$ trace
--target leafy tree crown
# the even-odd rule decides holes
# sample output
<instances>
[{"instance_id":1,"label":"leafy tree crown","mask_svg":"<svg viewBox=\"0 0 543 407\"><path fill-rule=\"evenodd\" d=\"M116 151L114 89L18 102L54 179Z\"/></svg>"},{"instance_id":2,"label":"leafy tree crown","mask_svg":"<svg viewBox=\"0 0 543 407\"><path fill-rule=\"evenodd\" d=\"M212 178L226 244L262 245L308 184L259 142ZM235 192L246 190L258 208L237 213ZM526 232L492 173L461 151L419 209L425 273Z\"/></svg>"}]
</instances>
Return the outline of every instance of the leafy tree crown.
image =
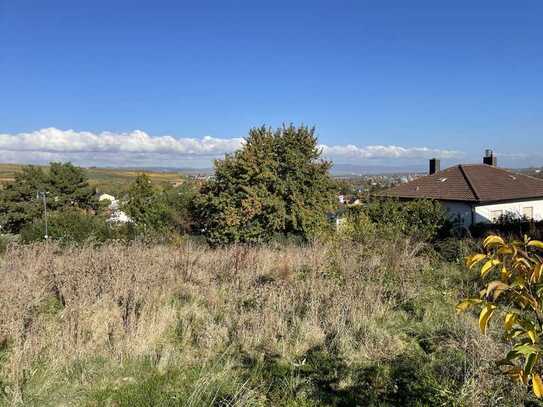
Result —
<instances>
[{"instance_id":1,"label":"leafy tree crown","mask_svg":"<svg viewBox=\"0 0 543 407\"><path fill-rule=\"evenodd\" d=\"M55 211L73 208L85 210L95 210L98 206L95 189L89 185L85 170L70 163L51 163L48 170L41 167L31 166L23 167L22 171L16 175L14 181L10 182L0 193L0 223L4 232L18 233L22 227L43 216L43 204L37 193L45 193L47 197L47 206L49 210Z\"/></svg>"},{"instance_id":2,"label":"leafy tree crown","mask_svg":"<svg viewBox=\"0 0 543 407\"><path fill-rule=\"evenodd\" d=\"M327 213L333 209L336 202L337 185L329 174L331 163L322 159L314 129L305 126L295 127L291 125L274 130L265 126L252 129L240 150L215 162L215 177L203 188L201 197L197 205L202 228L212 243L243 242L260 242L268 240L276 234L297 235L307 239L317 234L327 226Z\"/></svg>"}]
</instances>

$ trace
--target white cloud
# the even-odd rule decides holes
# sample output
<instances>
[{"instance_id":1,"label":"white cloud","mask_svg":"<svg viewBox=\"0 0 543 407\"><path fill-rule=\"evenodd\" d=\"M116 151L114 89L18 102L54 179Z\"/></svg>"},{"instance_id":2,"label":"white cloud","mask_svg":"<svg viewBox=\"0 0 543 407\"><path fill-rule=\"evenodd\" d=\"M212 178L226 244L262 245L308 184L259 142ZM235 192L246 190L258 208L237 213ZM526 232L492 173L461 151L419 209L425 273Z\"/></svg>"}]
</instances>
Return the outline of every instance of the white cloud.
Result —
<instances>
[{"instance_id":1,"label":"white cloud","mask_svg":"<svg viewBox=\"0 0 543 407\"><path fill-rule=\"evenodd\" d=\"M210 137L205 137L201 139L185 138L176 138L169 136L163 136L153 137L142 131L136 130L129 133L120 133L104 132L97 134L89 132L77 132L73 130L61 130L54 128L45 128L31 133L7 134L0 134L0 150L9 151L30 151L60 153L99 152L108 152L192 155L215 155L233 151L241 146L242 138L221 139Z\"/></svg>"},{"instance_id":2,"label":"white cloud","mask_svg":"<svg viewBox=\"0 0 543 407\"><path fill-rule=\"evenodd\" d=\"M444 158L442 159L457 158L463 155L460 151L432 149L423 147L406 148L392 145L388 146L378 145L359 147L354 145L334 146L321 145L324 154L331 157L339 157L351 159L375 159L398 158L412 159L425 158Z\"/></svg>"},{"instance_id":3,"label":"white cloud","mask_svg":"<svg viewBox=\"0 0 543 407\"><path fill-rule=\"evenodd\" d=\"M135 166L175 166L179 167L184 165L209 166L210 160L232 152L239 148L243 142L243 138L222 138L206 137L198 139L194 138L178 138L170 136L152 136L140 130L124 133L104 132L100 133L82 132L52 128L47 128L27 133L7 134L0 133L0 162L41 163L51 161L70 161L82 165ZM324 156L335 161L354 161L380 159L424 159L434 157L447 159L461 157L461 153L456 151L431 149L423 147L410 148L395 146L369 146L361 147L353 145L321 145Z\"/></svg>"}]
</instances>

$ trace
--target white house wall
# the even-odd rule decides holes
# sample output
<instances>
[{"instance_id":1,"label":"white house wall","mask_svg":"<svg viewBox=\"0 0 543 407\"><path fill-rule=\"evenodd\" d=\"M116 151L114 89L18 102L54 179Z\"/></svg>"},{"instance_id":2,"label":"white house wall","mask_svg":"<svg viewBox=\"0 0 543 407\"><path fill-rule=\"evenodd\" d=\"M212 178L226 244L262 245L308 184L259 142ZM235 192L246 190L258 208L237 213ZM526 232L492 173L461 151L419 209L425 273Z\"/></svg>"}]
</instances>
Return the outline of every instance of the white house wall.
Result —
<instances>
[{"instance_id":1,"label":"white house wall","mask_svg":"<svg viewBox=\"0 0 543 407\"><path fill-rule=\"evenodd\" d=\"M509 213L513 213L520 216L524 215L524 208L533 208L533 219L537 221L543 220L543 199L537 200L521 201L488 205L476 206L475 209L475 223L489 223L493 221L493 217L497 214L496 211L500 211L504 214Z\"/></svg>"}]
</instances>

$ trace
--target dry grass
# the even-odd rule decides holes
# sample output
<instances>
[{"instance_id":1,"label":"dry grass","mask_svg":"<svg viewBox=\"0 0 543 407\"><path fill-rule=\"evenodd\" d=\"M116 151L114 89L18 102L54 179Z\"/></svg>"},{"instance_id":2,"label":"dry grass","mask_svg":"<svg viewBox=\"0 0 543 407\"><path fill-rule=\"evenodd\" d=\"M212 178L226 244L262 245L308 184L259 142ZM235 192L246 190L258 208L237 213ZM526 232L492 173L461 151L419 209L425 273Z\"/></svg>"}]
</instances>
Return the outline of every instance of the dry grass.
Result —
<instances>
[{"instance_id":1,"label":"dry grass","mask_svg":"<svg viewBox=\"0 0 543 407\"><path fill-rule=\"evenodd\" d=\"M378 381L401 365L409 369L412 355L421 355L424 366L439 381L429 386L436 403L466 405L513 405L525 395L522 391L511 392L503 386L503 380L488 373L487 365L501 353L500 345L489 337L480 337L472 317L457 318L452 308L458 289L470 289L452 266L441 270L432 269L431 261L420 253L421 247L405 241L362 246L343 243L316 244L309 247L258 248L234 247L213 250L188 243L179 247L123 245L62 249L52 245L14 246L7 251L0 272L0 341L4 343L2 372L5 404L65 405L96 404L128 405L146 402L95 396L109 391L117 397L119 389L142 387L142 365L166 382L167 391L181 394L162 402L169 405L277 405L315 405L365 399L369 405L377 398L391 397L391 405L405 395L384 393ZM317 386L320 377L330 377L326 364L332 363L336 373L326 388ZM278 373L270 379L270 370L287 365L288 374ZM194 378L189 377L189 369L198 369ZM133 373L128 370L135 362L140 363ZM322 363L322 375L313 368ZM319 361L315 355L326 355Z\"/></svg>"}]
</instances>

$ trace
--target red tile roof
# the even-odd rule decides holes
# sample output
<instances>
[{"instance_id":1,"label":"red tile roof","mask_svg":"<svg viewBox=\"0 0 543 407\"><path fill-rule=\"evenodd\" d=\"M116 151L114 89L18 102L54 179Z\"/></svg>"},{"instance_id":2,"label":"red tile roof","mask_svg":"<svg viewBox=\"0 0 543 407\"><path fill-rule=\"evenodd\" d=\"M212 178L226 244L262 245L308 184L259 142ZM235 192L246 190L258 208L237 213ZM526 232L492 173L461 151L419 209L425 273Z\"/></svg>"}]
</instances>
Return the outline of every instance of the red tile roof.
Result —
<instances>
[{"instance_id":1,"label":"red tile roof","mask_svg":"<svg viewBox=\"0 0 543 407\"><path fill-rule=\"evenodd\" d=\"M525 175L513 173L503 169L484 164L482 165L460 165L449 168L431 175L422 177L410 182L399 185L381 193L382 196L405 198L428 198L440 200L463 201L485 203L533 198L543 198L543 180Z\"/></svg>"}]
</instances>

